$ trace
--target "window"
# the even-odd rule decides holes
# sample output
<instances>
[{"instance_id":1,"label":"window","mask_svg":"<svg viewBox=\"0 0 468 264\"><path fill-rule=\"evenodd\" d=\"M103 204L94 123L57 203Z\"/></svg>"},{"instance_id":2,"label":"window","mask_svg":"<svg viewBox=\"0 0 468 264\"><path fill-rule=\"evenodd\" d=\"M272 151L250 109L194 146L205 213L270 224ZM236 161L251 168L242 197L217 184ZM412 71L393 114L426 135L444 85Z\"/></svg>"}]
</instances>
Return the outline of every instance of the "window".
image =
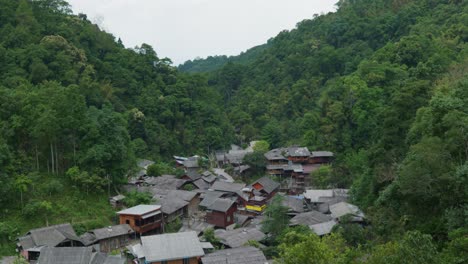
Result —
<instances>
[{"instance_id":1,"label":"window","mask_svg":"<svg viewBox=\"0 0 468 264\"><path fill-rule=\"evenodd\" d=\"M130 220L126 220L126 224L130 225Z\"/></svg>"},{"instance_id":2,"label":"window","mask_svg":"<svg viewBox=\"0 0 468 264\"><path fill-rule=\"evenodd\" d=\"M161 264L167 264L168 262L164 260L165 261L161 261Z\"/></svg>"},{"instance_id":3,"label":"window","mask_svg":"<svg viewBox=\"0 0 468 264\"><path fill-rule=\"evenodd\" d=\"M227 216L227 222L230 222L231 220L231 216Z\"/></svg>"},{"instance_id":4,"label":"window","mask_svg":"<svg viewBox=\"0 0 468 264\"><path fill-rule=\"evenodd\" d=\"M183 260L183 264L189 264L190 263L190 259L188 258L184 258Z\"/></svg>"}]
</instances>

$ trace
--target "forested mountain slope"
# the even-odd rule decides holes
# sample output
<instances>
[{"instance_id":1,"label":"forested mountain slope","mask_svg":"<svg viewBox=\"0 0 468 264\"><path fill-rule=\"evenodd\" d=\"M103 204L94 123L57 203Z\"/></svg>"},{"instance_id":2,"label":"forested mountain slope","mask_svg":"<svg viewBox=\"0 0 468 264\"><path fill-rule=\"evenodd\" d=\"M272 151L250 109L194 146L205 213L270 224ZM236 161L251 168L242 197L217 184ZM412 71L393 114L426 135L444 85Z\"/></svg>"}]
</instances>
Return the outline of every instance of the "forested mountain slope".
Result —
<instances>
[{"instance_id":1,"label":"forested mountain slope","mask_svg":"<svg viewBox=\"0 0 468 264\"><path fill-rule=\"evenodd\" d=\"M66 2L59 0L0 0L0 209L0 242L9 241L12 235L29 227L41 225L46 221L83 221L105 212L107 222L112 212L104 210L102 189L118 187L134 164L136 157L168 159L174 154L207 154L231 143L239 143L254 139L265 139L274 147L297 144L316 150L331 150L337 154L332 171L322 180L329 187L351 187L354 202L363 208L371 224L369 228L343 232L346 245L329 248L335 263L403 263L462 263L467 259L468 161L468 2L461 0L340 0L336 12L300 22L295 30L282 32L241 63L229 59L224 66L207 74L185 74L172 67L167 59L159 59L153 47L144 44L134 49L124 49L121 42L88 21L85 15L72 16ZM226 63L221 58L220 62L188 66L193 71L208 71ZM16 227L23 220L28 226ZM88 206L93 198L93 210ZM84 217L76 212L87 212Z\"/></svg>"},{"instance_id":2,"label":"forested mountain slope","mask_svg":"<svg viewBox=\"0 0 468 264\"><path fill-rule=\"evenodd\" d=\"M352 187L354 201L372 215L375 231L386 238L399 235L406 230L420 230L444 241L451 231L467 226L468 178L468 74L468 2L444 0L343 0L338 3L339 8L336 12L300 22L295 30L283 32L269 41L270 47L248 65L229 63L211 75L209 82L222 93L229 117L240 138L247 140L260 137L266 140L274 147L293 144L304 145L312 149L331 150L338 154L333 172L327 179L329 186Z\"/></svg>"},{"instance_id":3,"label":"forested mountain slope","mask_svg":"<svg viewBox=\"0 0 468 264\"><path fill-rule=\"evenodd\" d=\"M0 241L29 227L45 225L43 215L48 216L51 221L93 221L95 217L107 216L101 206L106 204L106 197L97 203L92 194L104 189L117 187L119 183L125 181L129 171L136 165L135 158L170 159L171 155L203 154L231 143L233 130L226 117L219 93L209 88L204 77L180 74L170 63L169 59L159 59L151 46L144 44L134 49L125 49L120 41L91 23L84 14L72 15L67 2L60 0L0 0ZM72 175L64 175L74 165L76 169Z\"/></svg>"},{"instance_id":4,"label":"forested mountain slope","mask_svg":"<svg viewBox=\"0 0 468 264\"><path fill-rule=\"evenodd\" d=\"M224 55L210 56L204 59L200 59L202 58L187 61L177 67L181 72L198 73L211 72L217 70L225 65L230 62L234 63L243 64L247 64L252 62L266 49L270 46L268 42L265 44L261 45L251 48L237 56L229 56Z\"/></svg>"}]
</instances>

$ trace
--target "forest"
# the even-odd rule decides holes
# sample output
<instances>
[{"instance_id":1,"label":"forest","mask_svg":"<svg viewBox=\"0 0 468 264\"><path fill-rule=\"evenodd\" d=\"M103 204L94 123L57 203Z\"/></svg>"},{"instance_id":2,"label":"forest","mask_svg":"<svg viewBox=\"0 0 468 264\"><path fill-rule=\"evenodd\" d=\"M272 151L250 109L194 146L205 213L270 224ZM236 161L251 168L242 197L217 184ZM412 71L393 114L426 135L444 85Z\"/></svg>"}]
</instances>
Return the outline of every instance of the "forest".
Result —
<instances>
[{"instance_id":1,"label":"forest","mask_svg":"<svg viewBox=\"0 0 468 264\"><path fill-rule=\"evenodd\" d=\"M468 2L461 0L339 0L336 11L299 22L294 30L281 32L263 45L249 50L237 57L218 56L190 61L176 68L168 58L158 58L155 48L147 44L126 49L121 41L89 21L85 14L73 15L67 2L62 0L0 0L0 255L11 252L10 244L16 234L45 223L72 219L83 229L109 222L113 212L106 207L107 193L118 189L135 166L137 157L167 162L174 155L208 155L233 143L241 145L251 140L266 140L271 147L298 145L337 153L331 172L325 180L328 187L350 188L353 202L365 211L371 224L367 229L346 228L321 242L298 230L278 235L279 254L299 256L292 263L302 263L301 259L321 258L313 254L323 251L324 263L463 263L468 260L468 61Z\"/></svg>"}]
</instances>

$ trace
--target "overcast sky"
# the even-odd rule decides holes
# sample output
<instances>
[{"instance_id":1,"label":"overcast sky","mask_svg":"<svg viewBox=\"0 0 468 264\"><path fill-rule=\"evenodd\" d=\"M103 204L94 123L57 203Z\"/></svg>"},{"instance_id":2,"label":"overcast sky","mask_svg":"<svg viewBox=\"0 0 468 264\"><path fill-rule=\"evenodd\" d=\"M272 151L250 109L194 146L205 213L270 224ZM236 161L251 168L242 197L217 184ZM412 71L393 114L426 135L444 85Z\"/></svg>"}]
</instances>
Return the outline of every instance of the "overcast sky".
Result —
<instances>
[{"instance_id":1,"label":"overcast sky","mask_svg":"<svg viewBox=\"0 0 468 264\"><path fill-rule=\"evenodd\" d=\"M85 13L91 21L96 23L108 32L112 33L116 38L120 37L127 47L134 47L143 43L151 44L160 57L168 57L177 65L187 60L199 57L203 58L212 55L236 55L254 46L265 43L268 39L275 36L282 30L294 28L297 22L307 18L312 18L314 14L328 13L335 10L335 4L338 0L67 0L72 6L74 13Z\"/></svg>"}]
</instances>

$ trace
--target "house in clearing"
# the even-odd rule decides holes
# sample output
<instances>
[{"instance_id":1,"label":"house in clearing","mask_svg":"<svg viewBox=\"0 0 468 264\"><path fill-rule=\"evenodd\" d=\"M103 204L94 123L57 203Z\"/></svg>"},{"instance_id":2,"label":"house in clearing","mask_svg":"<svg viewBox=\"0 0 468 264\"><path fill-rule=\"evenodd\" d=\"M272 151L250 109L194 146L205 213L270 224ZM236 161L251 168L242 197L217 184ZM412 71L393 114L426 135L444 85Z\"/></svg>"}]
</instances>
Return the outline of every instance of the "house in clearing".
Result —
<instances>
[{"instance_id":1,"label":"house in clearing","mask_svg":"<svg viewBox=\"0 0 468 264\"><path fill-rule=\"evenodd\" d=\"M235 223L234 213L238 210L235 201L230 199L218 198L212 204L207 207L206 220L207 223L212 224L217 227L225 228Z\"/></svg>"},{"instance_id":2,"label":"house in clearing","mask_svg":"<svg viewBox=\"0 0 468 264\"><path fill-rule=\"evenodd\" d=\"M137 205L137 206L126 209L118 212L120 224L128 224L137 234L141 235L147 233L158 233L162 232L163 228L163 219L160 205Z\"/></svg>"},{"instance_id":3,"label":"house in clearing","mask_svg":"<svg viewBox=\"0 0 468 264\"><path fill-rule=\"evenodd\" d=\"M135 233L133 229L127 224L122 224L96 229L87 232L80 237L83 242L86 246L96 245L96 249L101 252L110 253L111 251L126 247L130 242L131 240L135 238Z\"/></svg>"},{"instance_id":4,"label":"house in clearing","mask_svg":"<svg viewBox=\"0 0 468 264\"><path fill-rule=\"evenodd\" d=\"M141 237L141 243L131 247L132 254L136 256L136 261L141 264L161 264L165 263L178 264L198 264L201 257L205 255L202 244L199 240L196 233L197 232L184 232L156 235Z\"/></svg>"},{"instance_id":5,"label":"house in clearing","mask_svg":"<svg viewBox=\"0 0 468 264\"><path fill-rule=\"evenodd\" d=\"M81 240L76 234L72 226L68 223L63 224L40 228L31 230L24 235L18 238L17 247L18 252L29 261L34 261L38 259L42 248L47 247L53 248L54 247L82 247L85 245Z\"/></svg>"}]
</instances>

